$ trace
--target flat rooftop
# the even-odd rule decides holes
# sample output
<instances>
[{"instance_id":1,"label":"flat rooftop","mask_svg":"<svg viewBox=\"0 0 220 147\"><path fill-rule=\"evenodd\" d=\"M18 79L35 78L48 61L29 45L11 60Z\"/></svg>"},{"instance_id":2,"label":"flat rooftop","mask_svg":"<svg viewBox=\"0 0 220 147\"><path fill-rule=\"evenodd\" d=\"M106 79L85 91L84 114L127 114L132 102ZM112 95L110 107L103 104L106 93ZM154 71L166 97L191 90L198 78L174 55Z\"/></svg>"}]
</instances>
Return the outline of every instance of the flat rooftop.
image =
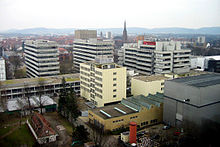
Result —
<instances>
[{"instance_id":1,"label":"flat rooftop","mask_svg":"<svg viewBox=\"0 0 220 147\"><path fill-rule=\"evenodd\" d=\"M45 84L54 83L61 83L62 81L63 76L68 84L68 82L70 82L74 81L78 81L80 80L79 77L79 73L75 73L77 74L69 74L53 76L44 77L32 78L27 78L17 79L1 81L1 89L4 88L22 87L26 84L29 86L37 85L39 80L39 79L45 81Z\"/></svg>"},{"instance_id":2,"label":"flat rooftop","mask_svg":"<svg viewBox=\"0 0 220 147\"><path fill-rule=\"evenodd\" d=\"M208 73L210 74L205 74L194 76L187 77L174 79L171 81L175 82L191 86L196 87L206 87L215 85L220 84L220 74L216 73Z\"/></svg>"},{"instance_id":3,"label":"flat rooftop","mask_svg":"<svg viewBox=\"0 0 220 147\"><path fill-rule=\"evenodd\" d=\"M169 78L162 75L153 75L149 76L136 76L132 78L146 82L156 81L160 80L164 80L169 79Z\"/></svg>"}]
</instances>

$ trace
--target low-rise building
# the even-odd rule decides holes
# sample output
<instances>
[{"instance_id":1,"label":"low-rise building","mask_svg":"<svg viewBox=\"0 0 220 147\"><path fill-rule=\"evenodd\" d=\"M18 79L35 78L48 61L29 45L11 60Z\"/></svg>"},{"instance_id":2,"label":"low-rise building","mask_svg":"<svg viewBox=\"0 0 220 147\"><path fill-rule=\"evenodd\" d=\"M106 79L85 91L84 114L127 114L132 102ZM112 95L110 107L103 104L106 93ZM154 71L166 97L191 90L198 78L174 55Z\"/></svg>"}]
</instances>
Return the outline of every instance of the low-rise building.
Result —
<instances>
[{"instance_id":1,"label":"low-rise building","mask_svg":"<svg viewBox=\"0 0 220 147\"><path fill-rule=\"evenodd\" d=\"M165 81L164 96L164 110L163 121L173 126L178 126L182 127L186 123L201 125L207 121L212 121L220 123L220 95L220 74L212 73L204 74L196 76L192 76L170 80Z\"/></svg>"},{"instance_id":2,"label":"low-rise building","mask_svg":"<svg viewBox=\"0 0 220 147\"><path fill-rule=\"evenodd\" d=\"M66 88L68 89L73 88L73 89L78 95L80 92L80 83L79 74L68 74L64 75L52 76L47 77L35 78L30 78L18 79L2 81L0 91L1 97L4 97L8 99L17 98L21 98L28 94L30 96L40 95L39 94L39 89L40 87L43 89L41 89L44 95L53 96L59 93L59 92L63 87L62 83L62 79L65 78L66 82Z\"/></svg>"},{"instance_id":3,"label":"low-rise building","mask_svg":"<svg viewBox=\"0 0 220 147\"><path fill-rule=\"evenodd\" d=\"M142 95L146 96L150 94L156 94L157 92L162 93L163 93L164 89L164 81L169 78L162 75L153 75L149 76L138 76L131 78L131 93L133 96Z\"/></svg>"},{"instance_id":4,"label":"low-rise building","mask_svg":"<svg viewBox=\"0 0 220 147\"><path fill-rule=\"evenodd\" d=\"M27 123L33 135L39 144L43 144L52 142L56 141L58 135L52 127L51 129L51 127L47 120L40 114L35 112L31 117L31 119L26 121L28 122Z\"/></svg>"},{"instance_id":5,"label":"low-rise building","mask_svg":"<svg viewBox=\"0 0 220 147\"><path fill-rule=\"evenodd\" d=\"M19 112L23 115L29 115L30 113L30 109L40 112L41 112L42 109L42 113L49 112L51 112L56 111L57 107L57 103L51 98L47 96L44 95L40 97L42 98L36 97L38 96L33 96L29 98L29 101L27 98L23 98L11 99L7 101L6 100L6 104L2 103L0 105L0 112L6 112L8 113Z\"/></svg>"},{"instance_id":6,"label":"low-rise building","mask_svg":"<svg viewBox=\"0 0 220 147\"><path fill-rule=\"evenodd\" d=\"M105 130L115 131L116 130L123 128L128 128L130 122L136 122L138 128L144 127L150 125L156 124L162 122L163 114L163 94L158 93L155 95L151 95L145 96L141 95L124 99L118 104L110 105L103 107L92 109L88 111L89 115L88 115L90 123Z\"/></svg>"}]
</instances>

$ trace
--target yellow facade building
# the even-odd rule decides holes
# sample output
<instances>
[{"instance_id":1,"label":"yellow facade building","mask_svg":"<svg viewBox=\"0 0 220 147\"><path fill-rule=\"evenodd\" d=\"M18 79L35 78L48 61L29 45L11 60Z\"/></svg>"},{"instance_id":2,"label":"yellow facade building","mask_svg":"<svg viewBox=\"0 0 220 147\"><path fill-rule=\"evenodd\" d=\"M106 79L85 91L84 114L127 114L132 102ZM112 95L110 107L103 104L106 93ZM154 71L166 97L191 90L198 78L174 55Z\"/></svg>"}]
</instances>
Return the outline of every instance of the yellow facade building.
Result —
<instances>
[{"instance_id":1,"label":"yellow facade building","mask_svg":"<svg viewBox=\"0 0 220 147\"><path fill-rule=\"evenodd\" d=\"M131 93L134 97L135 96L143 94L141 95L147 96L149 94L156 94L157 92L162 93L163 93L164 85L164 81L169 78L162 75L152 75L150 76L137 76L132 78L131 81Z\"/></svg>"},{"instance_id":2,"label":"yellow facade building","mask_svg":"<svg viewBox=\"0 0 220 147\"><path fill-rule=\"evenodd\" d=\"M90 101L92 101L95 106L97 107L101 107L107 104L113 103L115 102L119 102L124 98L126 98L126 67L123 67L118 65L114 63L112 58L108 58L102 57L103 58L98 58L94 61L90 61L85 63L81 63L80 66L80 77L81 85L80 83L81 90L80 95Z\"/></svg>"},{"instance_id":3,"label":"yellow facade building","mask_svg":"<svg viewBox=\"0 0 220 147\"><path fill-rule=\"evenodd\" d=\"M139 129L140 128L150 125L156 124L162 122L163 116L163 94L159 93L155 94L157 95L148 95L147 97L142 95L127 98L122 100L121 103L98 108L89 110L88 112L89 122L94 125L104 129L104 130L108 130L113 131L123 128L128 128L130 122L136 122Z\"/></svg>"}]
</instances>

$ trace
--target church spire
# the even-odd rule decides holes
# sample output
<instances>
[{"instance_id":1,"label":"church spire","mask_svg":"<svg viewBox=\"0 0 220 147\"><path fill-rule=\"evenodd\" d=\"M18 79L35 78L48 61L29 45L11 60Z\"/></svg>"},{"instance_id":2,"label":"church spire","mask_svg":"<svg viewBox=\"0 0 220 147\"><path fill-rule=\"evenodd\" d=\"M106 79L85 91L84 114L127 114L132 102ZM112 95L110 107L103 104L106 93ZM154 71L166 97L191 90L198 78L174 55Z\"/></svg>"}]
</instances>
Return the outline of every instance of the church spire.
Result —
<instances>
[{"instance_id":1,"label":"church spire","mask_svg":"<svg viewBox=\"0 0 220 147\"><path fill-rule=\"evenodd\" d=\"M126 21L125 19L124 24L123 37L123 43L126 43L127 41L127 34L126 25Z\"/></svg>"}]
</instances>

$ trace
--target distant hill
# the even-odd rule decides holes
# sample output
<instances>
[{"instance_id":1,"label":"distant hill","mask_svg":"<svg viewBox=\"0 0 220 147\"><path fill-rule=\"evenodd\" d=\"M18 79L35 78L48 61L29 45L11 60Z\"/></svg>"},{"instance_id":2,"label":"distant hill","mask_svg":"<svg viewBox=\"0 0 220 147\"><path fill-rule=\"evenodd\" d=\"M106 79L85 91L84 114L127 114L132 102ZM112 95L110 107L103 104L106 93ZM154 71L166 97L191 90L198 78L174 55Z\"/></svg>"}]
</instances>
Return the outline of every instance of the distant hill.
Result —
<instances>
[{"instance_id":1,"label":"distant hill","mask_svg":"<svg viewBox=\"0 0 220 147\"><path fill-rule=\"evenodd\" d=\"M173 28L155 28L151 29L135 27L129 27L128 29L127 27L128 34L169 34L211 34L215 35L220 34L220 27L206 27L197 29L183 28L171 27ZM8 34L12 33L19 34L39 34L37 35L44 34L73 34L75 29L75 28L54 29L51 28L27 28L29 29L15 30L17 29L9 30L1 33L6 33ZM123 28L98 28L97 30L99 34L102 31L104 33L109 31L115 34L122 34ZM93 28L91 29L95 29L97 28Z\"/></svg>"}]
</instances>

